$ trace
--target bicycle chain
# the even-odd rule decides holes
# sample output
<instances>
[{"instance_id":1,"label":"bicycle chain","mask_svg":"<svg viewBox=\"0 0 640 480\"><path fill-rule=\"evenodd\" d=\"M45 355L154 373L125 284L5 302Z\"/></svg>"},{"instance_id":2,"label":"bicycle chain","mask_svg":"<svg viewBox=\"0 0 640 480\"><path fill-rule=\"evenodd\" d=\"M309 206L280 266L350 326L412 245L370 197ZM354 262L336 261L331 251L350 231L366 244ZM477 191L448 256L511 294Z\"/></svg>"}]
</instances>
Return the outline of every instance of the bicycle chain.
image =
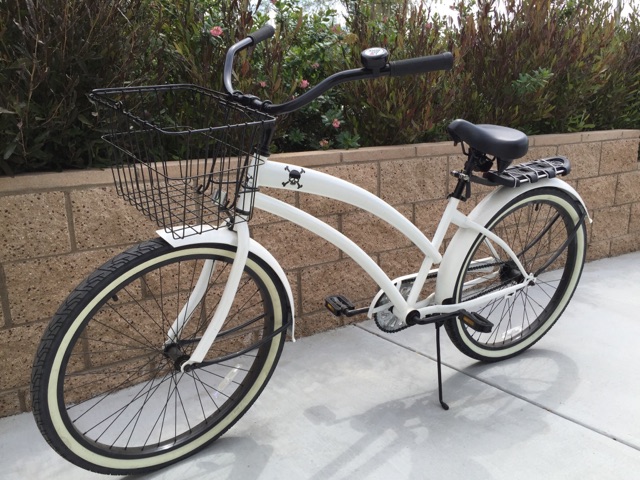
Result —
<instances>
[{"instance_id":1,"label":"bicycle chain","mask_svg":"<svg viewBox=\"0 0 640 480\"><path fill-rule=\"evenodd\" d=\"M391 334L397 333L406 329L410 327L410 325L405 324L405 325L398 328L399 329L391 330L386 330L388 329L382 327L378 322L377 317L373 317L376 324L379 329L386 333Z\"/></svg>"},{"instance_id":2,"label":"bicycle chain","mask_svg":"<svg viewBox=\"0 0 640 480\"><path fill-rule=\"evenodd\" d=\"M483 291L476 295L464 300L467 301L473 300L479 298L489 293L500 290L513 281L509 279L507 282L503 282L495 286ZM492 264L487 264L480 266L475 267L471 267L467 270L471 271L494 266L502 266L508 263L504 261L500 261Z\"/></svg>"},{"instance_id":3,"label":"bicycle chain","mask_svg":"<svg viewBox=\"0 0 640 480\"><path fill-rule=\"evenodd\" d=\"M377 318L377 315L374 315L374 321L379 329L386 333L397 333L401 331L405 330L411 326L406 324L398 329L389 330L380 325ZM490 264L484 264L480 266L470 267L469 266L468 271L473 271L483 269L489 267L503 266L508 262L502 261L498 261ZM475 299L504 287L506 284L501 284L481 293L474 297L468 299L466 300L471 300ZM437 277L437 273L433 274L429 274L426 279L431 279Z\"/></svg>"}]
</instances>

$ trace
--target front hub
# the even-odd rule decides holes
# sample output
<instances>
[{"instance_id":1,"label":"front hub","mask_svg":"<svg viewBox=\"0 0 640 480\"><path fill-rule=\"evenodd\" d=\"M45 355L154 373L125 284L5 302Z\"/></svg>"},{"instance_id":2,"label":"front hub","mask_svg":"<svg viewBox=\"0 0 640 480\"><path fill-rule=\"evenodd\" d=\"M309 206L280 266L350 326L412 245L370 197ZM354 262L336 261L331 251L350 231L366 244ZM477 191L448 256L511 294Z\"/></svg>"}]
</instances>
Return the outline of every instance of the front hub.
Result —
<instances>
[{"instance_id":1,"label":"front hub","mask_svg":"<svg viewBox=\"0 0 640 480\"><path fill-rule=\"evenodd\" d=\"M185 354L179 345L175 343L171 343L165 347L164 352L165 357L172 362L173 368L177 371L181 371L182 366L185 362L189 360L189 356Z\"/></svg>"}]
</instances>

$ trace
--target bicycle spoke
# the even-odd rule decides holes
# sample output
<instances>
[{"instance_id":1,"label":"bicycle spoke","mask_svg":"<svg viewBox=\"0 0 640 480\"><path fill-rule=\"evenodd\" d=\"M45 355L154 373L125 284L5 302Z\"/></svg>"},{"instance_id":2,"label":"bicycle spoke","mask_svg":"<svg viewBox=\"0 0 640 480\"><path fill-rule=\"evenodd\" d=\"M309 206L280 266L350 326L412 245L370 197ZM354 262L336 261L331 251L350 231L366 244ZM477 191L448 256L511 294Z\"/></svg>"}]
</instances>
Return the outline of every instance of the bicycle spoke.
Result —
<instances>
[{"instance_id":1,"label":"bicycle spoke","mask_svg":"<svg viewBox=\"0 0 640 480\"><path fill-rule=\"evenodd\" d=\"M181 371L182 362L191 354L219 305L236 251L226 246L187 247L175 249L160 241L151 241L139 247L134 247L94 274L89 284L106 286L94 291L84 288L75 293L72 305L61 308L71 313L56 328L66 333L71 326L78 331L66 345L57 385L50 385L62 399L59 412L66 435L98 458L140 459L171 458L171 452L192 451L198 438L218 425L233 425L254 401L273 371L285 338L283 324L288 306L282 302L280 282L270 269L266 270L257 262L246 265L223 327L205 356L205 366L186 372ZM53 363L55 349L50 349L48 365ZM93 302L92 310L77 307ZM171 335L172 324L178 331ZM166 345L169 338L173 339L173 345ZM83 299L84 303L78 303L76 297Z\"/></svg>"},{"instance_id":2,"label":"bicycle spoke","mask_svg":"<svg viewBox=\"0 0 640 480\"><path fill-rule=\"evenodd\" d=\"M149 372L144 372L139 375L134 377L130 376L123 381L115 387L111 389L107 395L122 389L125 384L129 382L131 378L137 379L147 375ZM75 390L85 389L87 386L101 382L100 378L92 381L84 383L74 387L70 386L66 388L66 393L72 392ZM71 404L68 409L76 408L80 405L100 396L104 395L104 392L95 395L85 400L79 404ZM65 377L67 378L71 378L80 376L80 374L70 374ZM93 375L96 373L90 372L83 375ZM142 368L140 368L134 372L140 372ZM150 360L147 364L143 365L143 367L152 362ZM121 369L118 373L122 373ZM127 373L126 369L124 372Z\"/></svg>"},{"instance_id":3,"label":"bicycle spoke","mask_svg":"<svg viewBox=\"0 0 640 480\"><path fill-rule=\"evenodd\" d=\"M141 418L143 409L148 403L164 380L163 379L154 390L153 386L154 378L151 382L151 387L147 393L146 397L136 416L136 420L131 430L131 432L127 441L125 448L129 447L132 438L139 420Z\"/></svg>"},{"instance_id":4,"label":"bicycle spoke","mask_svg":"<svg viewBox=\"0 0 640 480\"><path fill-rule=\"evenodd\" d=\"M459 324L470 340L480 348L498 351L523 341L536 332L554 310L547 305L554 305L563 293L567 268L573 268L573 264L566 265L575 250L571 251L575 234L581 226L571 219L563 208L545 198L514 209L500 219L490 228L512 248L526 271L534 274L535 283L526 285L507 296L495 298L477 306L475 311L493 323L494 327L490 333L477 332L463 323ZM478 243L474 254L470 257L465 276L460 284L460 301L479 300L488 295L521 283L523 279L510 256L504 250L485 238ZM450 335L456 336L456 329L448 328ZM488 274L484 271L490 268L495 270ZM466 352L466 346L461 349Z\"/></svg>"},{"instance_id":5,"label":"bicycle spoke","mask_svg":"<svg viewBox=\"0 0 640 480\"><path fill-rule=\"evenodd\" d=\"M139 397L146 385L145 383L141 388L135 396L133 400L119 409L115 411L98 423L89 429L82 433L87 434L108 420L115 416L112 421L94 441L98 442L102 436L109 429L125 410L135 402ZM97 403L101 402L105 399L110 395L117 391L113 390ZM90 410L94 408L98 404L92 406ZM77 418L75 421L79 420Z\"/></svg>"},{"instance_id":6,"label":"bicycle spoke","mask_svg":"<svg viewBox=\"0 0 640 480\"><path fill-rule=\"evenodd\" d=\"M121 317L124 322L132 328L145 340L147 340L133 325L133 324L126 319L110 305L107 304L107 307L111 308L117 315ZM146 344L139 340L129 335L125 335L125 337L143 345L152 351L155 351L155 346L148 342L148 340ZM120 335L124 333L120 330L96 319L96 323L105 327L106 328L118 333Z\"/></svg>"},{"instance_id":7,"label":"bicycle spoke","mask_svg":"<svg viewBox=\"0 0 640 480\"><path fill-rule=\"evenodd\" d=\"M204 388L205 385L199 377L198 375L198 371L193 371L189 373L194 379L194 382L197 378L197 382L203 386L203 390L207 395L216 408L216 410L219 410L220 408L213 397L212 397L207 388Z\"/></svg>"}]
</instances>

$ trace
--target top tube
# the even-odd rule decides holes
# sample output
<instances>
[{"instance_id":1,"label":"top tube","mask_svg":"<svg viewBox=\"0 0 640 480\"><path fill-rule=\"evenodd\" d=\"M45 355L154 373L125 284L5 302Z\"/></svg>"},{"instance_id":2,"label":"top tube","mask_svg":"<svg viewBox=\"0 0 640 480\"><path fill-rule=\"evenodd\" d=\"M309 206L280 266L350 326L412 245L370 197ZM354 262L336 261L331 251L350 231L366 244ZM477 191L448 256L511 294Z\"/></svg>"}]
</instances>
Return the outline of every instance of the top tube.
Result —
<instances>
[{"instance_id":1,"label":"top tube","mask_svg":"<svg viewBox=\"0 0 640 480\"><path fill-rule=\"evenodd\" d=\"M281 104L274 104L268 100L262 100L252 95L246 95L234 89L232 83L233 61L237 53L272 37L275 33L274 27L270 25L265 25L244 39L231 46L227 52L225 61L223 79L225 88L235 101L241 104L272 115L280 115L298 110L310 103L332 87L345 82L388 76L394 77L424 73L441 70L450 70L453 65L453 55L449 52L433 55L391 62L386 63L386 55L382 64L358 69L347 70L336 73L327 78L300 96ZM385 50L375 49L378 56L380 50L388 55ZM362 53L364 61L366 51Z\"/></svg>"}]
</instances>

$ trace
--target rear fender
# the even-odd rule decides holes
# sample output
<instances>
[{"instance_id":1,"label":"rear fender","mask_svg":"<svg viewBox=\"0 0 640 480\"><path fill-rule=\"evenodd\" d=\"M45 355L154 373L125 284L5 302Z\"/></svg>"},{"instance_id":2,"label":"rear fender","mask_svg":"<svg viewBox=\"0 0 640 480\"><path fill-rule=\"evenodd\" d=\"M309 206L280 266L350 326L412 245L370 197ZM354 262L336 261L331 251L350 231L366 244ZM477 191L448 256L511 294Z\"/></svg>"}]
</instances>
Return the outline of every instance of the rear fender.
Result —
<instances>
[{"instance_id":1,"label":"rear fender","mask_svg":"<svg viewBox=\"0 0 640 480\"><path fill-rule=\"evenodd\" d=\"M535 183L528 183L516 188L499 187L488 195L473 209L467 218L484 227L499 211L503 206L520 195L528 191L548 187L556 188L566 192L581 203L589 221L593 222L588 214L586 206L583 200L573 187L558 178L539 180ZM452 297L455 287L458 275L469 251L472 247L478 235L477 231L461 227L456 233L444 254L437 278L435 296L435 303L440 304Z\"/></svg>"}]
</instances>

